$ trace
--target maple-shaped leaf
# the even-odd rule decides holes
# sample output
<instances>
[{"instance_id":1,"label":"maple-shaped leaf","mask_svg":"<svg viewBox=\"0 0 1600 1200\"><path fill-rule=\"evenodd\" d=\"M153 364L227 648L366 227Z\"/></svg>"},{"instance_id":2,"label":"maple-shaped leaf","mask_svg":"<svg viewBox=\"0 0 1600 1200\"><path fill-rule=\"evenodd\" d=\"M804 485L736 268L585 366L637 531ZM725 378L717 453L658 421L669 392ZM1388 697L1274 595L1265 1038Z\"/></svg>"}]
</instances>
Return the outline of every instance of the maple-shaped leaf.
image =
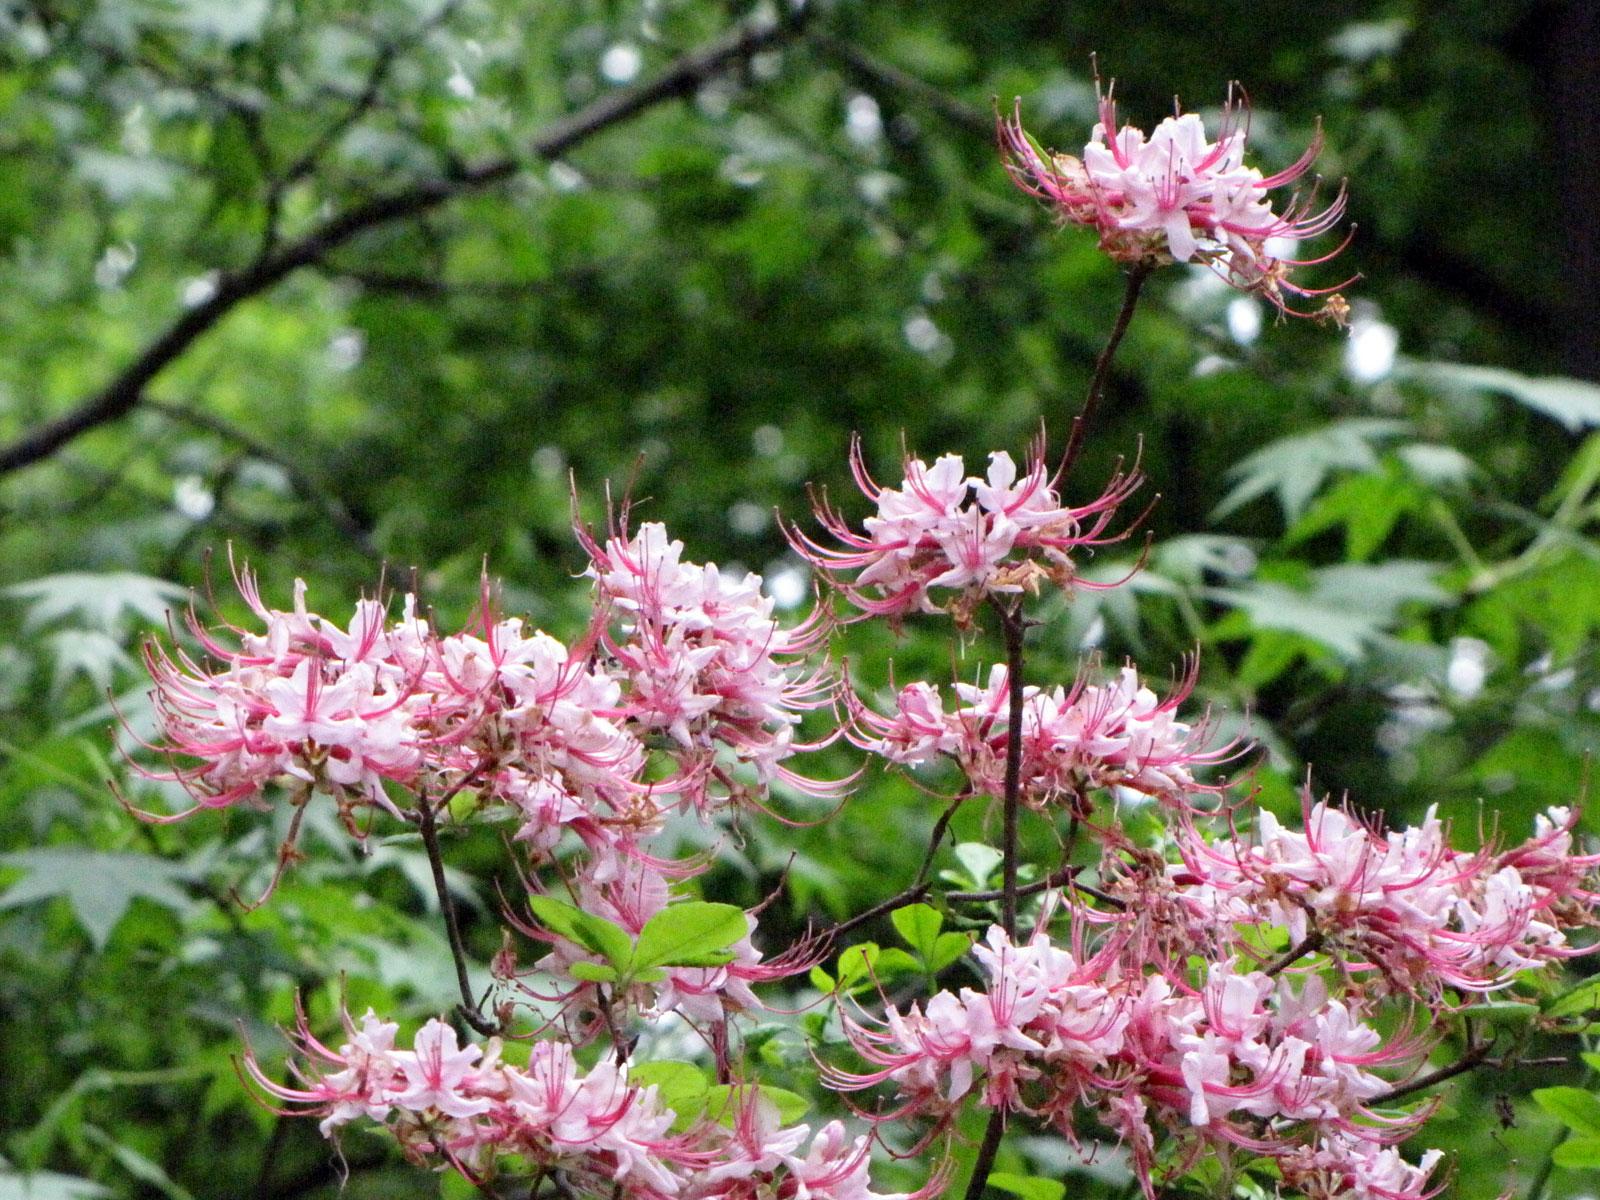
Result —
<instances>
[{"instance_id":1,"label":"maple-shaped leaf","mask_svg":"<svg viewBox=\"0 0 1600 1200\"><path fill-rule=\"evenodd\" d=\"M175 583L130 572L91 573L75 572L42 577L9 587L5 594L18 598L28 606L23 629L32 631L62 622L115 635L122 633L127 617L143 624L161 624L170 609L186 600L189 592Z\"/></svg>"},{"instance_id":2,"label":"maple-shaped leaf","mask_svg":"<svg viewBox=\"0 0 1600 1200\"><path fill-rule=\"evenodd\" d=\"M1363 418L1340 421L1308 432L1279 439L1259 449L1230 468L1227 477L1238 482L1214 509L1212 519L1221 519L1262 495L1275 492L1287 520L1296 521L1330 474L1337 470L1370 471L1380 462L1374 443L1409 431L1407 423L1392 419Z\"/></svg>"},{"instance_id":3,"label":"maple-shaped leaf","mask_svg":"<svg viewBox=\"0 0 1600 1200\"><path fill-rule=\"evenodd\" d=\"M20 868L27 873L0 896L0 911L59 897L67 900L76 918L97 949L104 949L114 928L136 897L143 897L180 914L188 911L194 904L178 883L193 876L189 868L153 856L68 849L40 848L0 855L0 867Z\"/></svg>"}]
</instances>

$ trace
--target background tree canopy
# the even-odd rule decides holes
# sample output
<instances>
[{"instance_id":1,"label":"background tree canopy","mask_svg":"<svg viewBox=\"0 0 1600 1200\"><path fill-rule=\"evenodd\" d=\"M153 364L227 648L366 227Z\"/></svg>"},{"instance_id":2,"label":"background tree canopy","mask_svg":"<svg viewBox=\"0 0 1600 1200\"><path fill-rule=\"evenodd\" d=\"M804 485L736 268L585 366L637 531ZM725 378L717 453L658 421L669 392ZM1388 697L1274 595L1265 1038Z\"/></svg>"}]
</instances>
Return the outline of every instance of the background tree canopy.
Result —
<instances>
[{"instance_id":1,"label":"background tree canopy","mask_svg":"<svg viewBox=\"0 0 1600 1200\"><path fill-rule=\"evenodd\" d=\"M510 610L566 635L583 619L571 506L603 520L607 481L705 558L760 569L785 605L810 594L772 512L804 521L807 483L845 496L850 433L885 474L902 453L1020 451L1044 420L1060 444L1122 293L1116 265L1013 189L993 152L993 104L1015 97L1047 145L1081 146L1095 118L1091 51L1136 124L1247 87L1260 160L1281 168L1323 127L1322 173L1348 178L1356 239L1320 280L1359 270L1348 337L1288 321L1202 272L1170 267L1150 284L1074 487L1086 501L1120 458L1137 456L1159 492L1148 567L1130 591L1082 594L1042 631L1034 669L1064 678L1088 650L1160 670L1199 648L1205 701L1270 751L1257 776L1263 802L1294 812L1300 781L1402 817L1437 803L1461 830L1526 834L1536 809L1579 799L1600 710L1600 433L1595 243L1597 101L1582 55L1596 33L1592 6L1513 0L1340 0L1309 7L1169 0L1136 6L834 0L791 10L673 0L376 0L88 0L0 6L0 707L0 1062L0 1196L333 1195L433 1195L439 1184L354 1141L342 1166L314 1135L252 1106L229 1063L240 1027L269 1060L299 990L324 1014L338 992L417 1018L448 1003L453 986L419 851L398 839L359 859L330 821L274 908L242 912L282 831L245 813L170 829L133 823L105 781L158 808L161 789L128 778L106 729L148 727L137 640L234 556L259 571L268 601L283 606L298 575L330 609L409 572L443 614L469 609L486 559ZM935 815L905 780L874 775L840 815L799 833L754 826L719 855L710 890L748 903L790 870L787 919L860 910L909 875L906 848ZM1433 1137L1460 1156L1452 1195L1587 1195L1598 1180L1573 1153L1545 1179L1562 1124L1523 1099L1533 1085L1584 1082L1576 1063L1463 1079ZM485 830L450 847L477 954L493 954L495 836ZM892 652L897 673L950 673L945 630L913 626ZM1033 1168L1065 1173L1073 1195L1118 1194L1116 1171L1054 1163L1041 1145ZM851 645L862 679L887 678L886 649ZM1138 546L1094 560L1094 576L1120 577ZM995 649L980 636L957 669L970 675Z\"/></svg>"}]
</instances>

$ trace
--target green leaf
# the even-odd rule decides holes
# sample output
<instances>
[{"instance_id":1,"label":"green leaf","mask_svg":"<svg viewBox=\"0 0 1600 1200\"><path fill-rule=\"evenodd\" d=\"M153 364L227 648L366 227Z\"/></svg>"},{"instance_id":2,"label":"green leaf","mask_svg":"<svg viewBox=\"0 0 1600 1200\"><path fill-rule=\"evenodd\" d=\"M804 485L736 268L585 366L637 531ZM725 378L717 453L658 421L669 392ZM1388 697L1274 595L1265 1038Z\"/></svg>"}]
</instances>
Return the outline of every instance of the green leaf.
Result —
<instances>
[{"instance_id":1,"label":"green leaf","mask_svg":"<svg viewBox=\"0 0 1600 1200\"><path fill-rule=\"evenodd\" d=\"M846 991L870 982L882 950L877 944L868 942L849 947L840 954L837 969L837 979L839 987Z\"/></svg>"},{"instance_id":2,"label":"green leaf","mask_svg":"<svg viewBox=\"0 0 1600 1200\"><path fill-rule=\"evenodd\" d=\"M659 966L710 966L732 961L727 949L748 933L748 922L744 910L732 905L699 901L687 901L668 906L649 920L641 931L634 952L634 963L640 967Z\"/></svg>"},{"instance_id":3,"label":"green leaf","mask_svg":"<svg viewBox=\"0 0 1600 1200\"><path fill-rule=\"evenodd\" d=\"M985 843L966 842L957 844L954 850L955 857L968 874L964 882L973 890L982 890L986 888L995 871L1002 863L1004 856L1000 851Z\"/></svg>"},{"instance_id":4,"label":"green leaf","mask_svg":"<svg viewBox=\"0 0 1600 1200\"><path fill-rule=\"evenodd\" d=\"M1589 1169L1600 1168L1600 1137L1587 1136L1566 1140L1551 1152L1552 1161L1558 1166L1571 1169Z\"/></svg>"},{"instance_id":5,"label":"green leaf","mask_svg":"<svg viewBox=\"0 0 1600 1200\"><path fill-rule=\"evenodd\" d=\"M83 676L100 695L111 690L116 671L133 667L133 660L124 649L119 638L97 630L63 629L47 634L42 641L52 662L52 694L58 698L76 676Z\"/></svg>"},{"instance_id":6,"label":"green leaf","mask_svg":"<svg viewBox=\"0 0 1600 1200\"><path fill-rule=\"evenodd\" d=\"M719 1085L708 1087L706 1093L705 1112L722 1124L731 1124L737 1111L737 1106L748 1092L751 1084ZM760 1084L757 1088L762 1099L774 1105L782 1124L789 1125L804 1117L810 1107L809 1101L793 1092Z\"/></svg>"},{"instance_id":7,"label":"green leaf","mask_svg":"<svg viewBox=\"0 0 1600 1200\"><path fill-rule=\"evenodd\" d=\"M658 1060L631 1065L628 1075L628 1083L641 1087L656 1086L661 1105L677 1114L684 1128L705 1110L710 1085L701 1068L691 1063L671 1060ZM679 1122L675 1122L674 1127L679 1129Z\"/></svg>"},{"instance_id":8,"label":"green leaf","mask_svg":"<svg viewBox=\"0 0 1600 1200\"><path fill-rule=\"evenodd\" d=\"M75 170L83 181L99 189L111 203L125 203L143 198L169 200L177 187L179 173L174 165L152 156L136 156L116 153L89 147L80 147L73 152Z\"/></svg>"},{"instance_id":9,"label":"green leaf","mask_svg":"<svg viewBox=\"0 0 1600 1200\"><path fill-rule=\"evenodd\" d=\"M1258 629L1250 640L1250 644L1235 673L1236 680L1245 687L1254 690L1263 688L1278 678L1302 657L1326 654L1321 645L1304 636L1270 629Z\"/></svg>"},{"instance_id":10,"label":"green leaf","mask_svg":"<svg viewBox=\"0 0 1600 1200\"><path fill-rule=\"evenodd\" d=\"M1063 1200L1065 1193L1065 1184L1058 1180L1010 1173L996 1172L989 1175L988 1185L1019 1197L1023 1200Z\"/></svg>"},{"instance_id":11,"label":"green leaf","mask_svg":"<svg viewBox=\"0 0 1600 1200\"><path fill-rule=\"evenodd\" d=\"M1562 1122L1566 1127L1580 1134L1600 1137L1600 1098L1580 1088L1563 1086L1533 1090L1532 1097L1539 1107Z\"/></svg>"},{"instance_id":12,"label":"green leaf","mask_svg":"<svg viewBox=\"0 0 1600 1200\"><path fill-rule=\"evenodd\" d=\"M133 900L142 897L182 915L188 913L194 904L177 883L191 877L187 867L147 855L50 848L20 851L0 856L0 866L21 868L29 873L0 896L0 911L47 899L63 897L97 949L103 949Z\"/></svg>"},{"instance_id":13,"label":"green leaf","mask_svg":"<svg viewBox=\"0 0 1600 1200\"><path fill-rule=\"evenodd\" d=\"M196 36L230 47L259 41L271 11L271 0L179 0L172 8L169 22Z\"/></svg>"},{"instance_id":14,"label":"green leaf","mask_svg":"<svg viewBox=\"0 0 1600 1200\"><path fill-rule=\"evenodd\" d=\"M192 1194L172 1179L162 1167L135 1149L117 1141L96 1126L85 1124L81 1130L87 1139L107 1151L123 1170L135 1179L166 1196L170 1200L193 1200Z\"/></svg>"},{"instance_id":15,"label":"green leaf","mask_svg":"<svg viewBox=\"0 0 1600 1200\"><path fill-rule=\"evenodd\" d=\"M1554 1017L1576 1016L1600 1009L1600 977L1594 977L1584 981L1563 993L1546 1001L1544 1005L1544 1014Z\"/></svg>"},{"instance_id":16,"label":"green leaf","mask_svg":"<svg viewBox=\"0 0 1600 1200\"><path fill-rule=\"evenodd\" d=\"M925 959L927 968L931 973L936 973L951 965L968 952L976 935L970 933L956 932L947 932L939 935L935 942L931 952Z\"/></svg>"},{"instance_id":17,"label":"green leaf","mask_svg":"<svg viewBox=\"0 0 1600 1200\"><path fill-rule=\"evenodd\" d=\"M112 1195L108 1188L91 1180L48 1171L18 1173L0 1166L0 1200L95 1200Z\"/></svg>"},{"instance_id":18,"label":"green leaf","mask_svg":"<svg viewBox=\"0 0 1600 1200\"><path fill-rule=\"evenodd\" d=\"M7 588L5 594L21 599L28 607L23 628L29 632L55 623L67 623L113 635L123 634L129 617L141 624L161 626L171 608L187 599L187 590L176 584L148 576L125 573L65 573L38 578Z\"/></svg>"},{"instance_id":19,"label":"green leaf","mask_svg":"<svg viewBox=\"0 0 1600 1200\"><path fill-rule=\"evenodd\" d=\"M1512 1001L1495 1001L1469 1007L1460 1011L1464 1017L1480 1019L1494 1025L1512 1025L1526 1023L1539 1015L1539 1007L1534 1004Z\"/></svg>"},{"instance_id":20,"label":"green leaf","mask_svg":"<svg viewBox=\"0 0 1600 1200\"><path fill-rule=\"evenodd\" d=\"M904 941L925 961L931 958L935 942L943 926L943 916L930 905L918 903L894 911L891 915L891 922Z\"/></svg>"},{"instance_id":21,"label":"green leaf","mask_svg":"<svg viewBox=\"0 0 1600 1200\"><path fill-rule=\"evenodd\" d=\"M598 964L582 960L571 963L567 973L573 978L582 982L611 983L619 978L618 969L608 964Z\"/></svg>"},{"instance_id":22,"label":"green leaf","mask_svg":"<svg viewBox=\"0 0 1600 1200\"><path fill-rule=\"evenodd\" d=\"M626 971L633 957L633 940L624 929L605 919L579 909L554 897L533 894L529 899L530 910L546 929L607 959L619 972Z\"/></svg>"},{"instance_id":23,"label":"green leaf","mask_svg":"<svg viewBox=\"0 0 1600 1200\"><path fill-rule=\"evenodd\" d=\"M1389 627L1396 622L1405 606L1437 607L1448 603L1452 596L1436 582L1444 568L1439 564L1420 560L1390 559L1375 565L1348 563L1319 569L1313 573L1313 595L1320 602L1336 608L1364 605L1379 625Z\"/></svg>"},{"instance_id":24,"label":"green leaf","mask_svg":"<svg viewBox=\"0 0 1600 1200\"><path fill-rule=\"evenodd\" d=\"M1558 730L1524 726L1512 731L1488 748L1471 766L1471 777L1483 788L1497 796L1496 804L1503 817L1508 817L1512 799L1520 800L1517 815L1530 824L1534 810L1567 803L1582 792L1588 768L1582 755L1567 746Z\"/></svg>"},{"instance_id":25,"label":"green leaf","mask_svg":"<svg viewBox=\"0 0 1600 1200\"><path fill-rule=\"evenodd\" d=\"M1301 591L1276 582L1254 581L1240 587L1208 589L1207 595L1244 613L1253 629L1293 634L1324 646L1346 661L1360 661L1384 631L1397 623L1407 605L1438 607L1451 598L1434 580L1441 568L1431 563L1393 559L1380 565L1344 564L1312 572L1310 590Z\"/></svg>"},{"instance_id":26,"label":"green leaf","mask_svg":"<svg viewBox=\"0 0 1600 1200\"><path fill-rule=\"evenodd\" d=\"M1552 554L1539 566L1496 585L1473 605L1469 613L1474 623L1503 659L1514 660L1522 657L1521 639L1524 628L1536 630L1544 637L1558 665L1572 658L1600 628L1600 564L1587 547L1576 547Z\"/></svg>"},{"instance_id":27,"label":"green leaf","mask_svg":"<svg viewBox=\"0 0 1600 1200\"><path fill-rule=\"evenodd\" d=\"M918 974L925 973L927 969L921 957L915 957L906 951L897 947L882 949L873 965L875 971L880 978L896 975Z\"/></svg>"},{"instance_id":28,"label":"green leaf","mask_svg":"<svg viewBox=\"0 0 1600 1200\"><path fill-rule=\"evenodd\" d=\"M1414 482L1402 476L1393 464L1381 473L1359 473L1340 481L1318 498L1286 535L1285 545L1295 545L1328 529L1342 526L1345 531L1346 557L1353 561L1365 561L1382 545L1402 516L1419 510L1425 503L1427 496Z\"/></svg>"},{"instance_id":29,"label":"green leaf","mask_svg":"<svg viewBox=\"0 0 1600 1200\"><path fill-rule=\"evenodd\" d=\"M1406 471L1418 481L1431 488L1462 487L1481 472L1472 459L1455 447L1431 443L1417 442L1396 447L1395 455Z\"/></svg>"},{"instance_id":30,"label":"green leaf","mask_svg":"<svg viewBox=\"0 0 1600 1200\"><path fill-rule=\"evenodd\" d=\"M1275 492L1287 520L1297 520L1330 473L1336 470L1370 471L1379 464L1374 442L1406 433L1409 427L1402 421L1367 418L1341 421L1310 432L1279 439L1258 450L1229 469L1228 476L1238 482L1213 511L1212 520L1221 520L1258 497Z\"/></svg>"},{"instance_id":31,"label":"green leaf","mask_svg":"<svg viewBox=\"0 0 1600 1200\"><path fill-rule=\"evenodd\" d=\"M1418 363L1406 368L1405 374L1439 390L1468 390L1505 395L1531 409L1557 421L1571 432L1600 425L1600 386L1582 380L1556 376L1532 377L1502 368L1446 363Z\"/></svg>"}]
</instances>

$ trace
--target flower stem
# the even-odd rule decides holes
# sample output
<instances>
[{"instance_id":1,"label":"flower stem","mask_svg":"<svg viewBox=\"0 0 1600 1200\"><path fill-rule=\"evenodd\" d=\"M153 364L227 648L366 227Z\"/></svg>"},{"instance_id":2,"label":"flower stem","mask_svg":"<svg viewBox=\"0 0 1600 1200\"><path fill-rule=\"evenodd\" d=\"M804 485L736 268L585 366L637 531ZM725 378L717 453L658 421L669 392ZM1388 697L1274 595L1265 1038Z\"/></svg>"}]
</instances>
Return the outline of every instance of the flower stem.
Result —
<instances>
[{"instance_id":1,"label":"flower stem","mask_svg":"<svg viewBox=\"0 0 1600 1200\"><path fill-rule=\"evenodd\" d=\"M1461 1058L1456 1061L1396 1087L1367 1101L1373 1107L1383 1106L1453 1078L1475 1068L1487 1059L1493 1048L1492 1040L1477 1041L1474 1035L1469 1034L1468 1045Z\"/></svg>"},{"instance_id":2,"label":"flower stem","mask_svg":"<svg viewBox=\"0 0 1600 1200\"><path fill-rule=\"evenodd\" d=\"M1320 949L1324 940L1323 934L1317 930L1312 930L1299 942L1292 946L1279 958L1263 969L1263 973L1269 977L1276 976L1303 957Z\"/></svg>"},{"instance_id":3,"label":"flower stem","mask_svg":"<svg viewBox=\"0 0 1600 1200\"><path fill-rule=\"evenodd\" d=\"M1006 651L1009 704L1003 806L1002 861L1002 923L1008 937L1014 940L1016 935L1018 900L1018 833L1024 692L1023 678L1025 623L1021 615L1021 606L1009 607L991 597L995 609L1000 616Z\"/></svg>"},{"instance_id":4,"label":"flower stem","mask_svg":"<svg viewBox=\"0 0 1600 1200\"><path fill-rule=\"evenodd\" d=\"M1024 700L1023 676L1024 642L1027 625L1022 616L1020 601L1011 608L991 594L990 601L1000 620L1006 651L1009 703L1007 748L1003 799L1002 866L1002 924L1008 937L1014 941L1016 936L1018 900L1018 829ZM966 1191L966 1200L978 1200L987 1184L1005 1131L1005 1109L997 1107L991 1112Z\"/></svg>"},{"instance_id":5,"label":"flower stem","mask_svg":"<svg viewBox=\"0 0 1600 1200\"><path fill-rule=\"evenodd\" d=\"M476 1031L487 1037L501 1032L497 1025L483 1016L473 995L468 973L466 953L453 900L447 887L433 804L421 796L414 810L440 905L453 958L461 999L458 1009L461 1018Z\"/></svg>"},{"instance_id":6,"label":"flower stem","mask_svg":"<svg viewBox=\"0 0 1600 1200\"><path fill-rule=\"evenodd\" d=\"M1062 466L1062 474L1069 472L1081 451L1088 428L1092 422L1104 393L1113 360L1133 317L1143 286L1152 269L1148 265L1136 264L1129 271L1122 305L1105 345L1097 356L1083 407L1073 422Z\"/></svg>"},{"instance_id":7,"label":"flower stem","mask_svg":"<svg viewBox=\"0 0 1600 1200\"><path fill-rule=\"evenodd\" d=\"M1006 652L1009 708L1003 803L1002 854L1002 925L1009 939L1016 939L1019 891L1017 879L1019 861L1018 828L1021 803L1020 788L1024 702L1024 643L1028 622L1023 618L1021 601L1010 607L991 593L989 600L1000 621ZM1150 267L1136 264L1129 272L1123 303L1106 344L1097 358L1083 408L1074 421L1061 468L1064 475L1077 458L1102 396L1114 357L1131 321ZM965 1195L966 1200L978 1200L986 1187L1005 1129L1005 1109L992 1110Z\"/></svg>"},{"instance_id":8,"label":"flower stem","mask_svg":"<svg viewBox=\"0 0 1600 1200\"><path fill-rule=\"evenodd\" d=\"M1004 1132L1005 1116L1003 1109L996 1108L990 1115L965 1194L965 1200L980 1200L993 1167Z\"/></svg>"},{"instance_id":9,"label":"flower stem","mask_svg":"<svg viewBox=\"0 0 1600 1200\"><path fill-rule=\"evenodd\" d=\"M1538 1167L1528 1189L1526 1200L1542 1200L1554 1167L1553 1156L1556 1150L1566 1142L1572 1130L1564 1127L1554 1139L1542 1156Z\"/></svg>"}]
</instances>

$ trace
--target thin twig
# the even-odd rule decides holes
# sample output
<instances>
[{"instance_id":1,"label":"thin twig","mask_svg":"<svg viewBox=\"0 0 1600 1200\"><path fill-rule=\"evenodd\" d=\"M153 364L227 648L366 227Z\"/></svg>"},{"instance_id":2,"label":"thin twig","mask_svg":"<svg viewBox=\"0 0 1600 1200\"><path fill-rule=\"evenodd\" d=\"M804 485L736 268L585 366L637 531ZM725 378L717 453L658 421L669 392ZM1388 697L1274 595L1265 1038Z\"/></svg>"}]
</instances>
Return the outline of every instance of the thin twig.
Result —
<instances>
[{"instance_id":1,"label":"thin twig","mask_svg":"<svg viewBox=\"0 0 1600 1200\"><path fill-rule=\"evenodd\" d=\"M1470 1071L1486 1061L1492 1048L1492 1040L1471 1045L1460 1060L1398 1086L1365 1102L1369 1106L1381 1106L1428 1088Z\"/></svg>"},{"instance_id":2,"label":"thin twig","mask_svg":"<svg viewBox=\"0 0 1600 1200\"><path fill-rule=\"evenodd\" d=\"M1313 930L1262 971L1268 977L1276 976L1304 956L1321 948L1324 939L1321 931Z\"/></svg>"},{"instance_id":3,"label":"thin twig","mask_svg":"<svg viewBox=\"0 0 1600 1200\"><path fill-rule=\"evenodd\" d=\"M472 991L467 964L467 957L454 903L447 884L433 805L424 797L419 797L416 807L412 810L423 841L437 895L443 915L461 997L458 1010L463 1020L481 1035L492 1036L501 1032L499 1025L482 1015Z\"/></svg>"},{"instance_id":4,"label":"thin twig","mask_svg":"<svg viewBox=\"0 0 1600 1200\"><path fill-rule=\"evenodd\" d=\"M957 126L986 139L993 138L995 123L990 115L955 98L936 86L895 66L881 61L850 42L820 31L812 31L806 39L843 65L863 83L893 90L905 95Z\"/></svg>"},{"instance_id":5,"label":"thin twig","mask_svg":"<svg viewBox=\"0 0 1600 1200\"><path fill-rule=\"evenodd\" d=\"M251 456L278 468L301 498L320 506L330 522L367 557L377 560L383 556L372 541L369 528L355 516L351 508L341 497L313 478L289 456L280 453L251 433L221 418L197 409L185 407L146 397L142 403L144 407L174 421L205 430L237 444Z\"/></svg>"},{"instance_id":6,"label":"thin twig","mask_svg":"<svg viewBox=\"0 0 1600 1200\"><path fill-rule=\"evenodd\" d=\"M1060 869L1046 878L1018 887L1016 893L1019 899L1071 884L1073 891L1086 895L1113 909L1122 910L1127 907L1124 901L1083 883L1072 882L1074 878L1083 868L1069 865ZM955 903L973 903L990 902L1004 898L1004 890L998 890L945 893L944 900Z\"/></svg>"},{"instance_id":7,"label":"thin twig","mask_svg":"<svg viewBox=\"0 0 1600 1200\"><path fill-rule=\"evenodd\" d=\"M963 802L970 797L962 795L955 798L937 820L932 831L927 849L918 872L913 882L913 886L923 885L927 881L944 835Z\"/></svg>"},{"instance_id":8,"label":"thin twig","mask_svg":"<svg viewBox=\"0 0 1600 1200\"><path fill-rule=\"evenodd\" d=\"M1018 901L1018 825L1021 805L1020 786L1022 751L1022 728L1024 708L1023 653L1026 628L1018 609L1008 608L1003 602L991 595L992 606L1000 617L1007 658L1009 705L1007 746L1004 781L1002 844L1002 924L1009 939L1015 939Z\"/></svg>"},{"instance_id":9,"label":"thin twig","mask_svg":"<svg viewBox=\"0 0 1600 1200\"><path fill-rule=\"evenodd\" d=\"M960 806L969 797L962 795L952 801L935 823L919 870L911 885L897 894L864 911L813 935L819 939L832 940L881 916L923 899L932 889L932 884L928 877L943 837Z\"/></svg>"},{"instance_id":10,"label":"thin twig","mask_svg":"<svg viewBox=\"0 0 1600 1200\"><path fill-rule=\"evenodd\" d=\"M184 312L101 390L77 407L30 430L0 450L0 476L42 461L83 434L126 416L142 402L145 388L241 302L259 295L302 268L321 263L334 249L375 228L423 215L460 196L506 182L520 171L526 159L553 160L602 132L664 101L690 94L710 78L797 33L800 19L815 6L808 6L791 21L749 21L704 46L679 57L652 80L607 93L575 113L550 123L528 146L525 158L496 157L447 177L425 180L343 211L301 237L262 255L242 270L222 274L212 296Z\"/></svg>"},{"instance_id":11,"label":"thin twig","mask_svg":"<svg viewBox=\"0 0 1600 1200\"><path fill-rule=\"evenodd\" d=\"M1003 1109L996 1108L991 1113L975 1162L965 1195L965 1200L980 1200L992 1171L1005 1128L1005 1114Z\"/></svg>"},{"instance_id":12,"label":"thin twig","mask_svg":"<svg viewBox=\"0 0 1600 1200\"><path fill-rule=\"evenodd\" d=\"M930 882L924 881L906 889L896 895L817 934L818 939L835 939L881 916L921 900L928 894L932 886Z\"/></svg>"},{"instance_id":13,"label":"thin twig","mask_svg":"<svg viewBox=\"0 0 1600 1200\"><path fill-rule=\"evenodd\" d=\"M1062 466L1062 474L1069 472L1081 451L1088 428L1093 421L1102 398L1116 352L1132 320L1143 286L1151 271L1148 265L1135 264L1129 271L1122 305L1107 341L1097 357L1082 409L1073 422Z\"/></svg>"}]
</instances>

